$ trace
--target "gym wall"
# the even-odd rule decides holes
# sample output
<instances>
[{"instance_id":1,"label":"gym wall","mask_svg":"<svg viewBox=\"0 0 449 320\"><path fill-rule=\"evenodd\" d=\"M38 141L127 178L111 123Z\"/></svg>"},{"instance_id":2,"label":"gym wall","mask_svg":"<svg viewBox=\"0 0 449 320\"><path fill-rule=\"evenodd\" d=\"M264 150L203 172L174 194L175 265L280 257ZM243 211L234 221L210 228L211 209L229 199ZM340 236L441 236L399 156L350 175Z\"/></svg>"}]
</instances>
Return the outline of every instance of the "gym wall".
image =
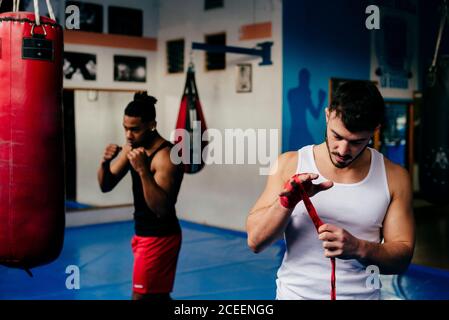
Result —
<instances>
[{"instance_id":1,"label":"gym wall","mask_svg":"<svg viewBox=\"0 0 449 320\"><path fill-rule=\"evenodd\" d=\"M76 152L77 176L77 201L81 203L108 206L132 203L131 179L128 174L118 186L111 192L104 194L100 191L96 177L97 172L103 153L105 146L111 143L124 144L125 140L122 127L123 111L124 106L133 98L133 93L115 93L100 91L96 101L89 101L89 91L75 91L75 124L76 144L77 148Z\"/></svg>"},{"instance_id":2,"label":"gym wall","mask_svg":"<svg viewBox=\"0 0 449 320\"><path fill-rule=\"evenodd\" d=\"M110 143L125 144L125 139L122 124L124 106L133 98L133 93L121 90L148 90L156 93L156 52L89 45L65 44L65 51L93 54L97 57L97 80L92 82L86 81L69 81L65 79L64 88L75 89L79 88L83 90L75 90L75 106L76 164L76 186L77 202L95 206L107 206L128 204L132 203L131 179L127 176L118 187L108 194L102 194L99 188L96 177L96 172L105 147ZM108 33L108 6L119 6L143 10L143 36L156 38L157 34L158 18L157 1L153 0L147 1L126 1L114 0L100 1L79 1L103 5L103 33ZM146 57L147 68L146 83L136 83L114 82L113 73L113 55L138 56ZM56 1L60 21L65 21L65 1ZM89 88L96 89L106 89L109 91L88 91Z\"/></svg>"},{"instance_id":3,"label":"gym wall","mask_svg":"<svg viewBox=\"0 0 449 320\"><path fill-rule=\"evenodd\" d=\"M168 75L166 69L165 43L169 40L184 38L186 46L185 51L185 65L187 69L191 41L203 43L206 34L226 32L227 45L252 48L259 42L273 41L272 56L273 66L259 66L260 58L256 57L231 54L226 55L226 70L218 71L205 71L205 51L197 51L193 53L198 89L208 127L220 130L224 138L224 129L240 128L244 130L249 129L279 129L279 150L281 134L281 79L282 67L281 50L282 46L281 25L281 0L262 0L254 1L255 5L253 11L253 1L225 0L225 8L207 11L203 10L204 2L195 0L163 0L160 9L160 27L158 35L159 46L158 57L158 88L157 95L160 100L158 110L159 131L167 138L175 126L185 79L185 73L181 74ZM214 165L207 166L196 175L185 175L177 204L178 216L183 219L209 225L238 230L245 230L245 223L247 214L265 185L266 177L259 175L259 165ZM272 38L239 41L239 28L243 25L268 21L272 22ZM253 87L251 93L236 93L236 67L237 63L251 63L253 72Z\"/></svg>"},{"instance_id":4,"label":"gym wall","mask_svg":"<svg viewBox=\"0 0 449 320\"><path fill-rule=\"evenodd\" d=\"M407 41L407 48L399 48L393 45L387 48L384 40L393 35L403 41L402 34L394 32L394 28L387 29L387 24L381 24L380 30L368 30L365 26L365 21L368 16L365 12L367 6L371 4L367 1L357 1L344 0L331 2L323 0L313 1L284 0L283 5L283 36L284 40L283 55L283 151L296 150L305 145L323 142L324 137L325 123L324 108L328 106L329 78L372 80L381 82L381 78L374 73L379 61L387 52L397 57L405 51L406 57L401 57L414 76L406 81L408 87L399 89L387 87L380 88L384 98L392 100L412 100L414 90L418 89L418 58L417 13L390 7L399 5L399 2L391 2L377 1L381 11L381 18L390 15L401 18L406 23ZM410 1L416 8L418 1ZM384 67L383 72L388 72ZM385 8L381 4L387 4Z\"/></svg>"},{"instance_id":5,"label":"gym wall","mask_svg":"<svg viewBox=\"0 0 449 320\"><path fill-rule=\"evenodd\" d=\"M208 128L217 129L224 135L224 129L278 129L277 153L280 152L282 99L281 91L282 71L281 0L240 1L236 0L226 0L224 8L204 11L204 1L192 0L165 0L150 2L96 1L105 7L105 20L107 20L107 5L117 5L143 9L145 13L144 36L158 38L158 48L147 61L149 80L145 88L158 99L157 108L158 131L168 140L176 124L189 58L191 42L205 42L205 35L225 32L227 45L252 48L259 42L273 41L272 56L273 66L258 66L261 58L250 56L226 54L226 69L219 71L205 71L205 51L193 51L198 89ZM209 225L244 231L247 214L265 185L266 177L259 174L260 165L223 165L207 165L199 174L185 176L178 200L177 209L180 218ZM133 97L131 93L114 93L100 92L96 101L88 101L88 91L76 91L75 98L77 161L77 201L96 206L132 204L130 179L126 178L118 188L107 194L101 194L96 181L96 170L104 148L109 143L124 143L124 136L121 122L124 106ZM185 39L185 71L179 74L168 74L166 64L166 40ZM240 26L261 22L272 22L272 37L253 40L239 40ZM241 63L252 64L252 91L248 93L236 93L237 65ZM114 49L90 46L86 48L70 45L70 49L95 51L98 56L98 65L112 56Z\"/></svg>"}]
</instances>

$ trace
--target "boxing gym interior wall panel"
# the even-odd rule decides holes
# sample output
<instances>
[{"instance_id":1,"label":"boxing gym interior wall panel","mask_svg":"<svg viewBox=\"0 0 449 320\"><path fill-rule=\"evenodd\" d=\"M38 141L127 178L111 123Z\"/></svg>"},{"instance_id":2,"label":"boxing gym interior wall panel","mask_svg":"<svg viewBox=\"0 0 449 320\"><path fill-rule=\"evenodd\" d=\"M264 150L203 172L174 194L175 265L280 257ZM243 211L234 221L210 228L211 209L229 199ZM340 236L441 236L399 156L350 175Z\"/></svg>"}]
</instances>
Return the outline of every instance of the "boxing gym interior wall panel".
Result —
<instances>
[{"instance_id":1,"label":"boxing gym interior wall panel","mask_svg":"<svg viewBox=\"0 0 449 320\"><path fill-rule=\"evenodd\" d=\"M158 0L144 0L146 1L138 0L77 0L78 2L82 2L96 4L103 6L103 32L107 34L109 29L108 24L108 7L111 6L123 7L142 10L143 14L143 37L156 37L159 22L158 17ZM58 6L58 14L60 21L65 21L65 0L56 0L64 4ZM52 0L52 4L55 1L55 0ZM56 14L56 8L55 11Z\"/></svg>"},{"instance_id":2,"label":"boxing gym interior wall panel","mask_svg":"<svg viewBox=\"0 0 449 320\"><path fill-rule=\"evenodd\" d=\"M194 51L192 56L195 64L196 80L205 118L209 129L218 129L223 137L223 146L225 146L225 129L240 128L244 130L263 129L278 129L278 138L275 155L276 159L280 147L282 72L281 1L262 0L252 1L226 0L224 8L204 12L203 1L187 0L165 0L160 2L160 28L157 37L161 44L174 39L185 39L186 67L189 62L189 53L192 42L204 42L204 35L225 31L227 45L252 48L261 40L239 41L241 26L255 23L272 21L272 37L262 41L273 41L272 56L273 66L259 66L260 58L256 57L232 54L226 54L226 70L205 72L205 51ZM247 214L265 185L266 177L259 174L260 165L240 164L226 165L213 164L207 166L196 175L185 175L178 200L177 208L178 216L183 219L209 225L244 231ZM175 127L186 76L185 74L166 74L166 53L161 45L157 57L157 95L159 99L158 128L164 137L168 137ZM236 92L236 67L242 63L252 64L253 76L253 92L241 94Z\"/></svg>"},{"instance_id":3,"label":"boxing gym interior wall panel","mask_svg":"<svg viewBox=\"0 0 449 320\"><path fill-rule=\"evenodd\" d=\"M373 44L373 40L388 39L388 37L373 37L380 33L385 34L381 20L381 30L368 30L365 23L368 16L365 12L368 5L365 1L355 2L350 0L332 1L319 0L309 1L283 0L283 36L284 40L283 55L283 136L282 151L296 150L305 145L322 142L325 128L325 116L324 109L329 103L327 95L328 82L330 78L339 78L381 81L380 77L372 73L373 68L378 66L378 62L375 57L384 56L388 50L392 50L394 57L405 58L396 51L404 50L408 55L413 53L414 57L410 64L413 76L417 78L416 61L416 39L410 36L416 31L416 18L406 11L403 14L407 23L407 32L402 33L407 39L402 39L402 35L395 36L405 41L408 47L403 48L390 41L388 49L384 46L380 52ZM387 98L402 98L406 97L411 100L416 85L413 80L406 89L385 91ZM393 10L398 19L403 18L399 10ZM400 6L400 2L392 1L388 5ZM396 32L390 28L390 34ZM384 10L391 13L392 10Z\"/></svg>"},{"instance_id":4,"label":"boxing gym interior wall panel","mask_svg":"<svg viewBox=\"0 0 449 320\"><path fill-rule=\"evenodd\" d=\"M83 89L75 92L75 120L77 159L77 201L86 204L103 206L127 204L132 203L131 184L129 177L125 177L124 181L112 192L108 194L101 193L96 179L96 171L105 146L110 143L123 143L124 135L122 127L122 119L124 107L133 98L131 93L122 91L148 90L156 93L155 72L156 51L152 51L99 46L89 44L65 44L65 51L69 52L96 55L96 81L90 81L82 79L75 80L64 79L64 88ZM156 39L159 20L158 0L79 0L79 2L93 3L103 6L103 32L108 33L108 6L119 6L142 10L143 14L143 38ZM142 57L146 59L146 83L114 81L114 56ZM87 97L91 94L84 89L105 90L98 92L98 99L93 101ZM59 6L58 15L61 21L65 21L65 1L63 5ZM100 34L99 39L110 38L106 35ZM151 50L155 49L153 42Z\"/></svg>"},{"instance_id":5,"label":"boxing gym interior wall panel","mask_svg":"<svg viewBox=\"0 0 449 320\"><path fill-rule=\"evenodd\" d=\"M120 35L110 34L98 34L90 32L67 30L67 28L64 32L64 40L66 44L74 44L89 45L110 47L119 48L142 50L149 51L157 51L157 39L153 38Z\"/></svg>"},{"instance_id":6,"label":"boxing gym interior wall panel","mask_svg":"<svg viewBox=\"0 0 449 320\"><path fill-rule=\"evenodd\" d=\"M102 193L98 185L97 178L97 170L105 147L111 143L116 143L122 145L125 143L124 131L122 126L124 106L133 98L133 93L117 92L106 92L102 91L98 92L98 97L96 101L90 101L88 91L78 90L75 93L75 118L77 181L77 202L93 205L106 206L128 204L132 203L131 183L131 179L128 174L114 190L108 193Z\"/></svg>"},{"instance_id":7,"label":"boxing gym interior wall panel","mask_svg":"<svg viewBox=\"0 0 449 320\"><path fill-rule=\"evenodd\" d=\"M263 23L251 24L245 25L240 28L240 40L249 40L256 39L271 38L272 36L272 26L271 22L261 22Z\"/></svg>"},{"instance_id":8,"label":"boxing gym interior wall panel","mask_svg":"<svg viewBox=\"0 0 449 320\"><path fill-rule=\"evenodd\" d=\"M318 0L312 1L284 0L283 7L283 124L282 151L297 150L307 144L320 143L323 139L325 127L325 116L324 109L329 103L327 96L329 78L334 77L352 79L369 79L370 63L370 37L363 20L365 9L361 2L354 6L354 2L349 0L335 1Z\"/></svg>"},{"instance_id":9,"label":"boxing gym interior wall panel","mask_svg":"<svg viewBox=\"0 0 449 320\"><path fill-rule=\"evenodd\" d=\"M380 91L384 98L403 99L411 101L413 96L413 92L418 89L419 76L418 71L418 59L419 55L418 46L419 42L418 25L418 13L417 0L409 0L407 6L401 7L399 2L384 3L379 5L380 14L380 29L375 32L368 32L371 39L371 56L370 79L378 82Z\"/></svg>"},{"instance_id":10,"label":"boxing gym interior wall panel","mask_svg":"<svg viewBox=\"0 0 449 320\"><path fill-rule=\"evenodd\" d=\"M140 1L136 0L127 1L117 0L82 0L78 2L102 5L103 20L103 33L83 32L72 30L65 30L66 37L65 42L65 51L90 54L96 57L96 69L94 80L87 80L78 72L77 77L73 77L68 69L70 61L66 61L65 68L64 88L77 89L135 90L148 90L150 84L154 87L154 70L155 52L158 43L156 39L158 24L157 0ZM141 10L143 14L143 37L132 37L108 34L109 27L108 6L124 7ZM125 56L129 62L123 61L119 65L127 70L121 71L125 73L133 70L133 65L137 64L139 69L138 77L127 76L123 79L116 76L118 72L116 68L119 64L115 62L115 56ZM61 21L65 21L65 6L60 6L59 17Z\"/></svg>"},{"instance_id":11,"label":"boxing gym interior wall panel","mask_svg":"<svg viewBox=\"0 0 449 320\"><path fill-rule=\"evenodd\" d=\"M156 53L151 51L105 47L86 45L65 44L65 52L88 54L94 56L96 61L95 72L95 80L89 80L85 77L79 75L77 76L74 75L69 78L69 71L67 68L67 63L78 63L78 61L73 61L66 55L65 59L69 61L65 61L64 72L64 88L66 89L119 90L148 90L155 87ZM122 56L140 59L145 58L145 63L143 66L145 69L145 82L138 82L133 80L133 78L126 78L130 81L116 81L115 69L118 65L114 60L116 56ZM131 69L134 67L133 63L129 63L125 66ZM83 63L82 68L87 67Z\"/></svg>"}]
</instances>

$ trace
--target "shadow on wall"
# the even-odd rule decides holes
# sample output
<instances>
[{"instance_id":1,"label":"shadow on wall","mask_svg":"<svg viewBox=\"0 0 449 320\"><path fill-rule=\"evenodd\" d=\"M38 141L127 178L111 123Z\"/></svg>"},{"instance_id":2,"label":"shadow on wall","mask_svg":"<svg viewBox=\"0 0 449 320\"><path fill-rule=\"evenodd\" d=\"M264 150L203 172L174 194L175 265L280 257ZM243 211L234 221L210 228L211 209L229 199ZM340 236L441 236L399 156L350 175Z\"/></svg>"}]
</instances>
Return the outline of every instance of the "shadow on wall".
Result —
<instances>
[{"instance_id":1,"label":"shadow on wall","mask_svg":"<svg viewBox=\"0 0 449 320\"><path fill-rule=\"evenodd\" d=\"M322 111L326 97L326 92L321 89L318 92L318 103L315 107L311 97L310 82L311 75L309 70L303 67L298 74L298 86L293 88L288 91L288 100L291 123L288 147L289 150L297 150L303 146L316 143L316 142L312 133L310 124L307 121L307 114L310 113L313 118L318 121Z\"/></svg>"}]
</instances>

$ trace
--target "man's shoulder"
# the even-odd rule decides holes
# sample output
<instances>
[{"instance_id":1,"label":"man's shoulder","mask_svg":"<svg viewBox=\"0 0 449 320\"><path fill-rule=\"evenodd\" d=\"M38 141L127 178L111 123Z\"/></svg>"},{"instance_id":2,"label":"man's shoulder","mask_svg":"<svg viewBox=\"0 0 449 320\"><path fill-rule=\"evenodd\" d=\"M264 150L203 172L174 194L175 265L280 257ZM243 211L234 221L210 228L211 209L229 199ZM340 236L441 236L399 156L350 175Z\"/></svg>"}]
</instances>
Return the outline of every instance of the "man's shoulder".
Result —
<instances>
[{"instance_id":1,"label":"man's shoulder","mask_svg":"<svg viewBox=\"0 0 449 320\"><path fill-rule=\"evenodd\" d=\"M279 155L277 163L278 167L283 178L283 179L287 179L296 173L297 166L298 162L298 152L296 151L289 151Z\"/></svg>"},{"instance_id":2,"label":"man's shoulder","mask_svg":"<svg viewBox=\"0 0 449 320\"><path fill-rule=\"evenodd\" d=\"M385 157L384 158L384 162L387 175L391 176L391 178L400 179L409 178L409 174L408 170L401 166L402 165L397 164Z\"/></svg>"},{"instance_id":3,"label":"man's shoulder","mask_svg":"<svg viewBox=\"0 0 449 320\"><path fill-rule=\"evenodd\" d=\"M157 151L154 155L152 163L153 164L157 166L161 166L165 167L170 166L176 166L171 159L171 144L170 144L163 142L167 145L161 149Z\"/></svg>"},{"instance_id":4,"label":"man's shoulder","mask_svg":"<svg viewBox=\"0 0 449 320\"><path fill-rule=\"evenodd\" d=\"M390 192L394 192L398 188L402 188L406 187L409 188L411 184L411 179L408 170L401 166L402 165L397 164L385 157L384 158L385 167L387 178L388 184L390 187Z\"/></svg>"},{"instance_id":5,"label":"man's shoulder","mask_svg":"<svg viewBox=\"0 0 449 320\"><path fill-rule=\"evenodd\" d=\"M286 162L291 161L298 158L298 152L296 151L288 151L279 155L278 160L281 161Z\"/></svg>"}]
</instances>

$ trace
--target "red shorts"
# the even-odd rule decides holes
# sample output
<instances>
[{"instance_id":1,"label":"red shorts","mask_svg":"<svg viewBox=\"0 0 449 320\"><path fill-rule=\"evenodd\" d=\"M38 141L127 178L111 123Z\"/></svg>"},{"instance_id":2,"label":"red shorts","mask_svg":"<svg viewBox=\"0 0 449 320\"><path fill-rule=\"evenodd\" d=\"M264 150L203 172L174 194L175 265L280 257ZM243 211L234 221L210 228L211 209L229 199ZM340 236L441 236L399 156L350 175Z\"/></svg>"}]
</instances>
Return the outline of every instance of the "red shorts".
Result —
<instances>
[{"instance_id":1,"label":"red shorts","mask_svg":"<svg viewBox=\"0 0 449 320\"><path fill-rule=\"evenodd\" d=\"M132 249L134 257L133 280L133 291L140 294L161 293L168 293L172 291L174 283L177 262L181 245L181 234L177 234L172 236L160 237L146 237L134 236L132 239Z\"/></svg>"}]
</instances>

